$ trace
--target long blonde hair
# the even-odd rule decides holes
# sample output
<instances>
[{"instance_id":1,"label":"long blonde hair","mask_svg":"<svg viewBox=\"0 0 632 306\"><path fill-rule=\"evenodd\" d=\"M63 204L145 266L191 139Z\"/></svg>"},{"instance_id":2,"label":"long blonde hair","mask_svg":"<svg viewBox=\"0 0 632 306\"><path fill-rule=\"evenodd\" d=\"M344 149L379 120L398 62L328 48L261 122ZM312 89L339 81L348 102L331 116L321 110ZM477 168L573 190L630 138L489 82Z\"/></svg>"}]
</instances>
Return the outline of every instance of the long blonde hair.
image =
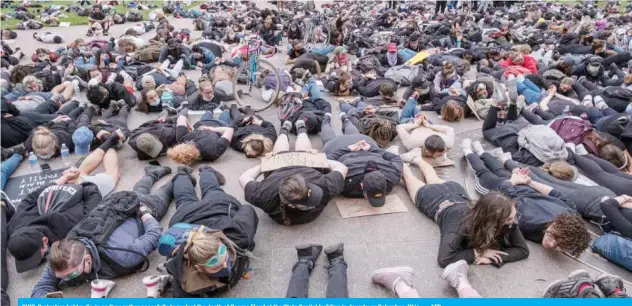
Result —
<instances>
[{"instance_id":1,"label":"long blonde hair","mask_svg":"<svg viewBox=\"0 0 632 306\"><path fill-rule=\"evenodd\" d=\"M238 252L243 253L240 248L229 239L219 230L215 230L205 231L205 226L201 226L197 231L191 231L188 235L187 243L185 246L183 251L188 259L190 264L195 265L203 265L213 256L217 255L220 245L225 244L230 253L238 254ZM232 258L233 262L237 259L236 258Z\"/></svg>"},{"instance_id":2,"label":"long blonde hair","mask_svg":"<svg viewBox=\"0 0 632 306\"><path fill-rule=\"evenodd\" d=\"M33 132L34 134L32 138L32 147L34 152L39 155L46 155L41 152L46 150L46 151L50 150L52 145L53 155L59 147L59 141L56 135L52 131L45 127L37 127Z\"/></svg>"}]
</instances>

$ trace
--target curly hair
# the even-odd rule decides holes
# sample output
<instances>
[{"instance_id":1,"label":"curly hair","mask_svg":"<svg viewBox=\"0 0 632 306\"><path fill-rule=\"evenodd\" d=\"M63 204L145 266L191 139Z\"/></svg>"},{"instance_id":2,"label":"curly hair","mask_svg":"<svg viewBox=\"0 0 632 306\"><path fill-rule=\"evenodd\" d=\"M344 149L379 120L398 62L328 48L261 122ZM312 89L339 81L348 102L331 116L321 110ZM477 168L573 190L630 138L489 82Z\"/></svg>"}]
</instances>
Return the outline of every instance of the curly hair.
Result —
<instances>
[{"instance_id":1,"label":"curly hair","mask_svg":"<svg viewBox=\"0 0 632 306\"><path fill-rule=\"evenodd\" d=\"M587 249L591 241L591 238L585 223L579 214L569 213L568 213L557 216L550 225L554 230L558 247L574 256L579 256L583 251Z\"/></svg>"},{"instance_id":2,"label":"curly hair","mask_svg":"<svg viewBox=\"0 0 632 306\"><path fill-rule=\"evenodd\" d=\"M184 144L179 144L169 149L167 152L168 157L180 164L188 165L192 163L200 157L200 152L194 144L190 143L182 143Z\"/></svg>"},{"instance_id":3,"label":"curly hair","mask_svg":"<svg viewBox=\"0 0 632 306\"><path fill-rule=\"evenodd\" d=\"M11 71L10 80L13 84L15 84L22 83L23 79L28 75L32 74L36 72L36 68L34 66L30 65L18 65L14 67L15 68Z\"/></svg>"}]
</instances>

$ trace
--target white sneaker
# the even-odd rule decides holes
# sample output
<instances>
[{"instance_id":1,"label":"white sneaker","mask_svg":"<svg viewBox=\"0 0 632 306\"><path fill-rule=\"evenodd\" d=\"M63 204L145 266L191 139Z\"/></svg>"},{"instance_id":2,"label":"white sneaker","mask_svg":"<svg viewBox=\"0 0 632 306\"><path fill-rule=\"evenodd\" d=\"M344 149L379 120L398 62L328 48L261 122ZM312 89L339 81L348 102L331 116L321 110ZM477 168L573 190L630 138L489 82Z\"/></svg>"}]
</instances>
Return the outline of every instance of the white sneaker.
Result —
<instances>
[{"instance_id":1,"label":"white sneaker","mask_svg":"<svg viewBox=\"0 0 632 306\"><path fill-rule=\"evenodd\" d=\"M406 153L400 155L400 159L401 158L403 162L414 164L416 164L415 161L416 158L421 158L421 148L418 147Z\"/></svg>"},{"instance_id":2,"label":"white sneaker","mask_svg":"<svg viewBox=\"0 0 632 306\"><path fill-rule=\"evenodd\" d=\"M160 275L155 275L144 277L142 281L147 291L147 298L157 298L161 296L165 288L170 282L172 278L171 275L165 274Z\"/></svg>"},{"instance_id":3,"label":"white sneaker","mask_svg":"<svg viewBox=\"0 0 632 306\"><path fill-rule=\"evenodd\" d=\"M91 283L91 298L106 298L116 283L114 281L110 280L102 280L96 279L98 280L93 280Z\"/></svg>"}]
</instances>

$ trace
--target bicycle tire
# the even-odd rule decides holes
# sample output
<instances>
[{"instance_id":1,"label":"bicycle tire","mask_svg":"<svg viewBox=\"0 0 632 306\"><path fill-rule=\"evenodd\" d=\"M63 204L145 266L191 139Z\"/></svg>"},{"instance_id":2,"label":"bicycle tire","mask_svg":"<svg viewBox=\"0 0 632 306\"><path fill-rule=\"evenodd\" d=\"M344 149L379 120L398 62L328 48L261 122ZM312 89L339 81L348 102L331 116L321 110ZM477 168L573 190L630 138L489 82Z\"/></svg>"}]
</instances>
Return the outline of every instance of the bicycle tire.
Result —
<instances>
[{"instance_id":1,"label":"bicycle tire","mask_svg":"<svg viewBox=\"0 0 632 306\"><path fill-rule=\"evenodd\" d=\"M262 106L255 105L251 105L252 110L255 112L259 112L265 110L274 104L277 98L280 91L280 81L279 70L274 67L269 61L261 59L257 59L257 67L265 67L265 68L275 72L276 84L276 88L274 93L270 97L269 101L263 101ZM233 94L236 102L242 107L248 104L239 96L237 87L239 76L243 73L250 68L250 61L245 61L247 62L242 63L232 81Z\"/></svg>"}]
</instances>

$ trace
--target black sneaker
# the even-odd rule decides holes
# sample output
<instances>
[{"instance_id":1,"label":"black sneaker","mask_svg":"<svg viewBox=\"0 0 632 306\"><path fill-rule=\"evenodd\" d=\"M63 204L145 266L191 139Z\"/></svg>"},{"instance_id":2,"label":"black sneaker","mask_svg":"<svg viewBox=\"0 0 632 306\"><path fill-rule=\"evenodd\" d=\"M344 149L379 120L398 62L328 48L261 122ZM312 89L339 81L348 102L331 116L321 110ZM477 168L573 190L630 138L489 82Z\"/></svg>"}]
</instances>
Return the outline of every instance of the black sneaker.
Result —
<instances>
[{"instance_id":1,"label":"black sneaker","mask_svg":"<svg viewBox=\"0 0 632 306\"><path fill-rule=\"evenodd\" d=\"M104 36L108 36L109 34L107 30L104 30L103 33Z\"/></svg>"},{"instance_id":2,"label":"black sneaker","mask_svg":"<svg viewBox=\"0 0 632 306\"><path fill-rule=\"evenodd\" d=\"M320 245L308 244L303 245L298 245L294 248L296 248L299 262L307 262L312 268L320 254L324 246Z\"/></svg>"},{"instance_id":3,"label":"black sneaker","mask_svg":"<svg viewBox=\"0 0 632 306\"><path fill-rule=\"evenodd\" d=\"M183 174L184 174L188 175L194 187L196 186L197 182L197 181L193 175L194 170L191 167L183 165L179 165L181 166L178 166L178 171L177 173L173 178L174 181L176 179L178 175Z\"/></svg>"},{"instance_id":4,"label":"black sneaker","mask_svg":"<svg viewBox=\"0 0 632 306\"><path fill-rule=\"evenodd\" d=\"M92 30L90 29L89 29L86 34L86 36L93 36L94 34Z\"/></svg>"},{"instance_id":5,"label":"black sneaker","mask_svg":"<svg viewBox=\"0 0 632 306\"><path fill-rule=\"evenodd\" d=\"M545 298L572 298L585 297L593 295L598 298L598 294L592 285L593 281L589 278L581 277L582 278L563 280L565 279L558 280L551 284L547 287L543 296Z\"/></svg>"},{"instance_id":6,"label":"black sneaker","mask_svg":"<svg viewBox=\"0 0 632 306\"><path fill-rule=\"evenodd\" d=\"M203 170L208 170L212 172L215 176L217 179L220 186L222 186L224 185L226 181L225 178L222 173L221 173L212 167L205 165L201 166L200 165L199 171L201 174Z\"/></svg>"},{"instance_id":7,"label":"black sneaker","mask_svg":"<svg viewBox=\"0 0 632 306\"><path fill-rule=\"evenodd\" d=\"M324 249L324 253L326 254L328 259L331 264L333 260L343 259L344 248L344 244L343 243L339 243L334 245L329 246Z\"/></svg>"},{"instance_id":8,"label":"black sneaker","mask_svg":"<svg viewBox=\"0 0 632 306\"><path fill-rule=\"evenodd\" d=\"M626 290L623 281L621 277L612 275L607 273L604 273L595 279L595 284L607 298L618 297L627 297Z\"/></svg>"}]
</instances>

